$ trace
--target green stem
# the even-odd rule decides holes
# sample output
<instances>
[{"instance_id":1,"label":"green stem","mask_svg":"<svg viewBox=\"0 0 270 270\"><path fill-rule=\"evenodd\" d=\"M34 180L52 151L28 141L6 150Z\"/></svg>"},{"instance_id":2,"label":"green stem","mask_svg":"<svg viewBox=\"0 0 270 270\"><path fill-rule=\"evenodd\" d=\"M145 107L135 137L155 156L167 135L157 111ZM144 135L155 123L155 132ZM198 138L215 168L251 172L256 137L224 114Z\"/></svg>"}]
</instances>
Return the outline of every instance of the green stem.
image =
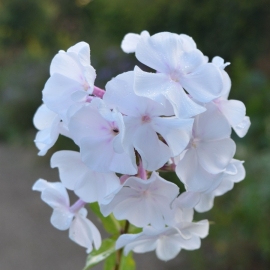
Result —
<instances>
[{"instance_id":1,"label":"green stem","mask_svg":"<svg viewBox=\"0 0 270 270\"><path fill-rule=\"evenodd\" d=\"M119 249L116 253L116 262L114 270L120 270L121 260L123 252L123 248ZM124 230L123 229L120 233L120 235L128 233L129 225L130 224L129 221L126 221L125 225Z\"/></svg>"}]
</instances>

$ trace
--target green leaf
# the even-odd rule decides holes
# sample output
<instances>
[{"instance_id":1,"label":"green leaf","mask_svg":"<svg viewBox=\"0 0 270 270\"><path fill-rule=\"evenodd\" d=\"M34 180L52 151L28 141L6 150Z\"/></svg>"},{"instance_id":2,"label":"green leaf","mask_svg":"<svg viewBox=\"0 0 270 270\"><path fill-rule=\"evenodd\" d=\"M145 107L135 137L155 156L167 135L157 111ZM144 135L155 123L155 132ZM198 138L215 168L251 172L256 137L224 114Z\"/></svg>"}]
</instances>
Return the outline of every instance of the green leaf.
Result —
<instances>
[{"instance_id":1,"label":"green leaf","mask_svg":"<svg viewBox=\"0 0 270 270\"><path fill-rule=\"evenodd\" d=\"M120 270L135 270L135 262L132 255L134 254L132 252L128 252L130 253L126 256L122 255L121 263L120 266Z\"/></svg>"},{"instance_id":2,"label":"green leaf","mask_svg":"<svg viewBox=\"0 0 270 270\"><path fill-rule=\"evenodd\" d=\"M133 255L131 251L127 256L124 256L124 254L122 254L120 265L120 270L135 270L135 262L133 259L132 255ZM105 261L104 266L104 270L114 270L115 268L116 262L116 258L117 254L116 253L112 253Z\"/></svg>"},{"instance_id":3,"label":"green leaf","mask_svg":"<svg viewBox=\"0 0 270 270\"><path fill-rule=\"evenodd\" d=\"M104 268L102 269L107 270L113 270L115 269L116 259L116 253L111 254L109 257L108 256L104 263Z\"/></svg>"},{"instance_id":4,"label":"green leaf","mask_svg":"<svg viewBox=\"0 0 270 270\"><path fill-rule=\"evenodd\" d=\"M88 256L86 261L86 265L83 270L87 270L91 268L100 262L104 260L109 257L109 256L115 252L115 241L117 240L113 239L110 238L108 239L103 240L102 244L99 250L95 250L91 252Z\"/></svg>"},{"instance_id":5,"label":"green leaf","mask_svg":"<svg viewBox=\"0 0 270 270\"><path fill-rule=\"evenodd\" d=\"M97 216L101 221L103 225L105 230L109 233L115 235L115 234L118 235L121 230L121 223L117 220L115 218L112 214L107 217L104 217L100 211L100 209L98 203L91 203L90 206L91 209Z\"/></svg>"}]
</instances>

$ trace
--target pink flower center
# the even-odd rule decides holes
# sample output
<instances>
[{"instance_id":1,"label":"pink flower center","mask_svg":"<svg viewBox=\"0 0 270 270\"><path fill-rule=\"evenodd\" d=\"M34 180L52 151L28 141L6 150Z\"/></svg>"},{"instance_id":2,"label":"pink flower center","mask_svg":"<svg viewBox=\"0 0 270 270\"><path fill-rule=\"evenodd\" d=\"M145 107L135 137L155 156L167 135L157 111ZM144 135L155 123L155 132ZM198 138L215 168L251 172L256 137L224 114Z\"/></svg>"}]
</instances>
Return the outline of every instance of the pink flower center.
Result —
<instances>
[{"instance_id":1,"label":"pink flower center","mask_svg":"<svg viewBox=\"0 0 270 270\"><path fill-rule=\"evenodd\" d=\"M87 91L90 87L87 81L84 81L83 85L82 85L85 91Z\"/></svg>"},{"instance_id":2,"label":"pink flower center","mask_svg":"<svg viewBox=\"0 0 270 270\"><path fill-rule=\"evenodd\" d=\"M151 118L147 115L146 115L142 117L142 122L147 123L151 122Z\"/></svg>"}]
</instances>

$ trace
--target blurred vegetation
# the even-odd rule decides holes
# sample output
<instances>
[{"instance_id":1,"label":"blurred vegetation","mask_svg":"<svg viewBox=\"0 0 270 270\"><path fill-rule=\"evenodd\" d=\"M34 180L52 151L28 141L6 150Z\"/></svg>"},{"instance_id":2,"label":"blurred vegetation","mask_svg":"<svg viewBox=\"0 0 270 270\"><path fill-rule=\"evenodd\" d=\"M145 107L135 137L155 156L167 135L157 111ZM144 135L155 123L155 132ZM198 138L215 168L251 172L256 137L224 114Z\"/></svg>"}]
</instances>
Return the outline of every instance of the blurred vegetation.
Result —
<instances>
[{"instance_id":1,"label":"blurred vegetation","mask_svg":"<svg viewBox=\"0 0 270 270\"><path fill-rule=\"evenodd\" d=\"M198 219L206 217L215 222L211 227L210 236L202 242L203 249L188 253L188 261L189 269L270 269L270 219L269 215L270 205L270 166L270 99L270 37L269 33L270 17L269 0L226 0L222 1L210 0L132 0L128 1L120 0L76 0L71 1L57 0L38 1L34 0L0 0L0 140L12 143L31 143L35 133L32 123L32 118L37 108L41 103L41 91L49 75L50 61L59 49L66 49L82 39L91 45L91 61L97 72L96 86L103 87L108 80L120 73L132 69L137 62L133 55L125 55L120 49L120 43L124 35L129 32L139 33L143 30L147 30L152 34L162 31L188 34L192 36L203 53L211 58L217 54L232 64L226 69L234 82L230 98L241 100L246 104L247 112L251 119L252 125L248 134L243 140L233 136L237 143L237 158L246 160L247 177L245 181L236 185L233 191L217 199L215 206L210 212L198 216Z\"/></svg>"}]
</instances>

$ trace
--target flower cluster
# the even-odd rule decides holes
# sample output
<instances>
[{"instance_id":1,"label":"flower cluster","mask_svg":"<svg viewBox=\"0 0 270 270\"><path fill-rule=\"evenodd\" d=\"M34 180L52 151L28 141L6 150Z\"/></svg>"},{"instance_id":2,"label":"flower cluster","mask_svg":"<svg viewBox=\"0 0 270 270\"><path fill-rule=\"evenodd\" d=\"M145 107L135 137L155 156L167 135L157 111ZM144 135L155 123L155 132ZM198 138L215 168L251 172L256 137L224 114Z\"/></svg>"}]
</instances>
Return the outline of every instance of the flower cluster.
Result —
<instances>
[{"instance_id":1,"label":"flower cluster","mask_svg":"<svg viewBox=\"0 0 270 270\"><path fill-rule=\"evenodd\" d=\"M50 68L50 76L42 92L44 102L38 109L34 117L34 124L38 130L35 140L40 155L44 155L56 142L60 134L72 139L79 148L79 152L73 151L58 151L51 157L51 168L58 167L61 182L51 183L41 179L34 184L33 189L41 192L41 199L54 209L51 219L52 225L61 230L69 229L69 235L71 239L91 252L94 246L97 250L102 243L100 234L94 224L86 218L87 211L84 207L89 203L97 202L104 217L113 214L117 220L125 220L142 230L136 234L121 234L116 242L116 249L124 248L125 255L131 250L140 253L155 250L158 258L166 261L174 258L183 249L192 250L200 248L201 238L208 236L209 224L207 220L192 222L194 209L200 213L212 209L214 198L232 189L234 184L244 179L245 171L242 161L233 159L237 147L231 137L232 128L240 138L246 135L251 122L246 115L245 105L240 101L228 99L231 86L230 78L224 69L229 63L225 63L221 57L214 57L211 62L197 47L192 38L186 35L163 32L151 36L146 30L139 35L130 33L124 37L121 46L125 53L134 53L139 61L154 71L146 72L135 66L134 70L120 74L108 82L104 90L95 86L96 73L90 62L90 46L84 42L78 43L66 51L61 51L53 58ZM179 190L179 186L159 176L159 171L175 171L180 181L184 184L185 190ZM71 206L66 188L72 190L79 198L75 204Z\"/></svg>"}]
</instances>

